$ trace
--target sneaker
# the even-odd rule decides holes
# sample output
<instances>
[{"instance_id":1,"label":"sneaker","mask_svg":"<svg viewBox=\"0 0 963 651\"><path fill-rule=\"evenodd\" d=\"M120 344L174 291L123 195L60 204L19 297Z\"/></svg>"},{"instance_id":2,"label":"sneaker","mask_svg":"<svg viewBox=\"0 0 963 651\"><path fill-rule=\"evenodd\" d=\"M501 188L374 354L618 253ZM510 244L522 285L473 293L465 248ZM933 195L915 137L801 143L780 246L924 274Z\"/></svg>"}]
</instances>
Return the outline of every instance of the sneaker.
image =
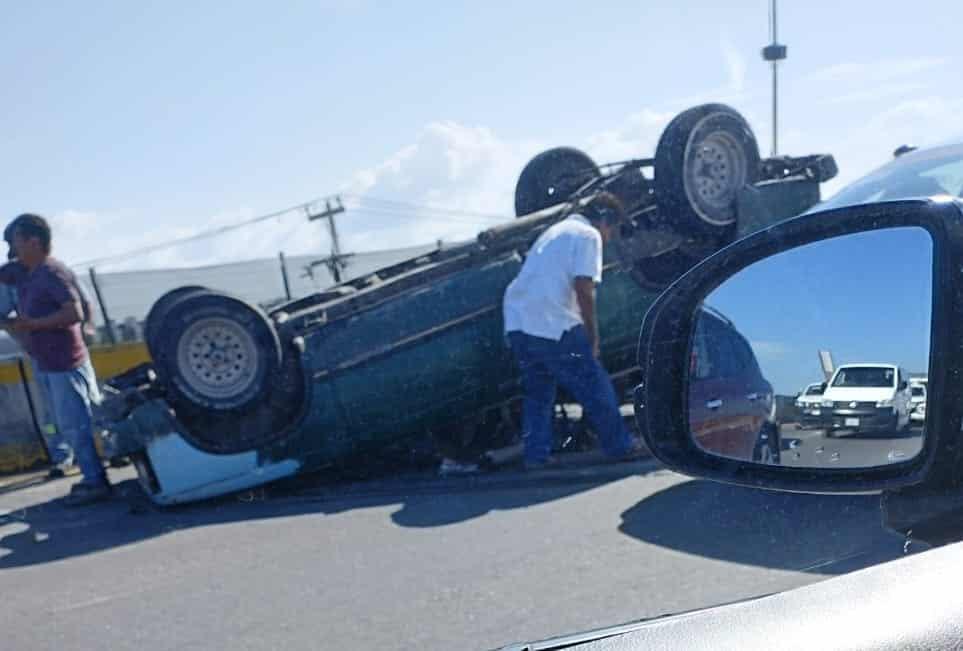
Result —
<instances>
[{"instance_id":1,"label":"sneaker","mask_svg":"<svg viewBox=\"0 0 963 651\"><path fill-rule=\"evenodd\" d=\"M94 483L90 483L83 481L76 484L72 487L69 495L65 497L64 502L67 506L78 506L104 500L110 497L112 492L111 485L105 480Z\"/></svg>"}]
</instances>

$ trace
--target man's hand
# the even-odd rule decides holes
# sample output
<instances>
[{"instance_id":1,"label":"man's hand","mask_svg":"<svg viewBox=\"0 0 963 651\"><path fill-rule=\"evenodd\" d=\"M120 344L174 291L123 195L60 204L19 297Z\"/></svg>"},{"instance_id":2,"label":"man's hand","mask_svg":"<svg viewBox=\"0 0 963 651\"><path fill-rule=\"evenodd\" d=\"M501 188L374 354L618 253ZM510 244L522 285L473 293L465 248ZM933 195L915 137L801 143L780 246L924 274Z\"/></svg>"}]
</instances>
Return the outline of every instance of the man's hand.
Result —
<instances>
[{"instance_id":1,"label":"man's hand","mask_svg":"<svg viewBox=\"0 0 963 651\"><path fill-rule=\"evenodd\" d=\"M19 334L28 333L36 329L36 324L33 319L21 316L19 316L13 319L7 320L3 323L5 328Z\"/></svg>"},{"instance_id":2,"label":"man's hand","mask_svg":"<svg viewBox=\"0 0 963 651\"><path fill-rule=\"evenodd\" d=\"M599 339L597 329L597 325L595 302L595 285L591 278L579 276L575 278L574 285L577 302L579 306L583 321L592 349L594 357L598 360L599 354Z\"/></svg>"}]
</instances>

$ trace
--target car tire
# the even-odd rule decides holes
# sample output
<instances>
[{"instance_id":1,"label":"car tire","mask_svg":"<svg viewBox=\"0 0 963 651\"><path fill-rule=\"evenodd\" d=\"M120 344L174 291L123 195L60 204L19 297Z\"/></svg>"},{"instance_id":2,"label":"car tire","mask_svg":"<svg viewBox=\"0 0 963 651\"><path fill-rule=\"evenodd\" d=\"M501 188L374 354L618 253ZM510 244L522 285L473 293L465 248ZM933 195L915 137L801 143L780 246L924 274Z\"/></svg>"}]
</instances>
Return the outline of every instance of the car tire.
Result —
<instances>
[{"instance_id":1,"label":"car tire","mask_svg":"<svg viewBox=\"0 0 963 651\"><path fill-rule=\"evenodd\" d=\"M151 356L155 356L157 344L157 333L162 332L162 324L171 307L184 297L201 292L211 292L208 288L197 285L187 285L170 290L157 299L150 308L144 323L144 338Z\"/></svg>"},{"instance_id":2,"label":"car tire","mask_svg":"<svg viewBox=\"0 0 963 651\"><path fill-rule=\"evenodd\" d=\"M242 409L263 398L268 390L271 378L281 363L282 351L278 336L266 315L259 309L240 299L221 292L205 291L187 294L170 306L158 328L155 340L155 366L174 403L186 403L195 407L218 411Z\"/></svg>"},{"instance_id":3,"label":"car tire","mask_svg":"<svg viewBox=\"0 0 963 651\"><path fill-rule=\"evenodd\" d=\"M520 174L515 188L515 216L523 216L566 201L574 192L591 179L600 176L599 168L589 156L580 150L568 147L559 147L544 151L536 156L527 163Z\"/></svg>"},{"instance_id":4,"label":"car tire","mask_svg":"<svg viewBox=\"0 0 963 651\"><path fill-rule=\"evenodd\" d=\"M724 237L737 222L736 196L742 187L757 182L760 174L760 157L757 142L747 122L737 111L723 104L706 104L689 109L676 116L663 131L656 149L654 185L660 213L678 222L681 228L710 237Z\"/></svg>"}]
</instances>

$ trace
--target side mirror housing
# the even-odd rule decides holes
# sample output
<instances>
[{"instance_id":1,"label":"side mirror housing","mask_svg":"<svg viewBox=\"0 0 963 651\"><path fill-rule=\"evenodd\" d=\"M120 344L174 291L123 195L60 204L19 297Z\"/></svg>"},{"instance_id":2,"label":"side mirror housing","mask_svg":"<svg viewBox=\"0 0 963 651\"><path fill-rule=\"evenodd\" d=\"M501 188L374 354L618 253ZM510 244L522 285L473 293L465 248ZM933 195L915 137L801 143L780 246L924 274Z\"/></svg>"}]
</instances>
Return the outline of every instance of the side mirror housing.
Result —
<instances>
[{"instance_id":1,"label":"side mirror housing","mask_svg":"<svg viewBox=\"0 0 963 651\"><path fill-rule=\"evenodd\" d=\"M949 375L963 372L963 352L951 343L963 341L963 309L963 284L951 270L963 268L963 208L955 201L912 200L855 206L793 218L742 239L707 258L671 285L651 306L644 319L638 352L642 378L634 393L636 422L651 452L669 468L688 475L747 486L802 492L862 492L887 490L918 484L934 476L957 477L955 442L963 422L963 383L948 382ZM851 265L885 255L888 249L869 250L859 243L893 241L888 235L913 234L914 246L924 240L932 246L915 270L914 281L933 285L925 307L911 310L925 325L912 329L867 318L865 275ZM841 343L827 343L845 364L848 376L830 388L822 382L825 394L821 406L799 416L813 419L813 423L783 423L778 409L765 413L752 428L755 445L735 444L730 430L754 419L759 411L810 378L815 365L800 370L796 358L779 360L795 346L807 352L825 349L822 342L811 342L810 325L786 319L784 305L798 305L798 314L814 313L824 329L817 336L835 337L840 328L831 310L846 310ZM885 387L886 374L902 361L904 339L910 337L917 355L910 370L929 374L928 403L924 430L913 430L908 417L874 387ZM714 341L729 338L723 349L761 358L761 375L750 390L729 397L715 380L723 368L753 368L720 357L717 363L689 368L691 350L711 350ZM767 262L828 245L835 256L803 268L846 275L825 276L820 301L794 294L786 279L807 274L767 273ZM881 456L861 457L856 445L845 446L848 431L871 426L883 429ZM916 447L908 452L899 446L912 438ZM849 237L854 245L840 254L840 247ZM797 460L806 451L811 455L808 464ZM897 337L879 335L891 326ZM824 452L832 444L839 453ZM726 291L741 286L743 292Z\"/></svg>"}]
</instances>

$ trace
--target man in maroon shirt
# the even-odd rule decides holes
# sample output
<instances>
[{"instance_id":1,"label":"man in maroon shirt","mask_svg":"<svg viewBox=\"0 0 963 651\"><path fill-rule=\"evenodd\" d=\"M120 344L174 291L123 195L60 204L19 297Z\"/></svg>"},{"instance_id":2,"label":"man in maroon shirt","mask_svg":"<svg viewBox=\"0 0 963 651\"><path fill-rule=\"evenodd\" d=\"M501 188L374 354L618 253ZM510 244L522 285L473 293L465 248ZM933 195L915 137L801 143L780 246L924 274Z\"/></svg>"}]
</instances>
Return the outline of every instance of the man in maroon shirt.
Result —
<instances>
[{"instance_id":1,"label":"man in maroon shirt","mask_svg":"<svg viewBox=\"0 0 963 651\"><path fill-rule=\"evenodd\" d=\"M82 504L106 498L110 493L110 486L94 445L91 408L100 398L95 376L81 332L83 317L81 301L72 281L72 273L61 263L51 256L51 232L47 221L37 215L23 214L14 219L11 244L16 259L0 267L0 282L17 287L19 315L6 325L27 347L49 399L57 428L72 445L84 479L74 486L67 500L67 504Z\"/></svg>"},{"instance_id":2,"label":"man in maroon shirt","mask_svg":"<svg viewBox=\"0 0 963 651\"><path fill-rule=\"evenodd\" d=\"M49 420L43 427L43 436L52 465L47 478L54 479L64 477L67 471L74 465L75 459L72 447L56 428L52 411L51 402L45 382L41 381L36 364L32 357L28 357L39 390L43 398L43 404L47 405L46 416ZM74 274L70 272L71 286L79 295L84 316L82 331L86 342L95 335L92 310L86 293ZM18 300L15 286L0 284L0 319L5 319L17 309ZM13 261L17 259L13 247L13 231L17 221L13 221L3 230L3 237L8 246L8 260ZM15 332L7 332L12 335L23 350L27 351L26 335L19 335Z\"/></svg>"}]
</instances>

